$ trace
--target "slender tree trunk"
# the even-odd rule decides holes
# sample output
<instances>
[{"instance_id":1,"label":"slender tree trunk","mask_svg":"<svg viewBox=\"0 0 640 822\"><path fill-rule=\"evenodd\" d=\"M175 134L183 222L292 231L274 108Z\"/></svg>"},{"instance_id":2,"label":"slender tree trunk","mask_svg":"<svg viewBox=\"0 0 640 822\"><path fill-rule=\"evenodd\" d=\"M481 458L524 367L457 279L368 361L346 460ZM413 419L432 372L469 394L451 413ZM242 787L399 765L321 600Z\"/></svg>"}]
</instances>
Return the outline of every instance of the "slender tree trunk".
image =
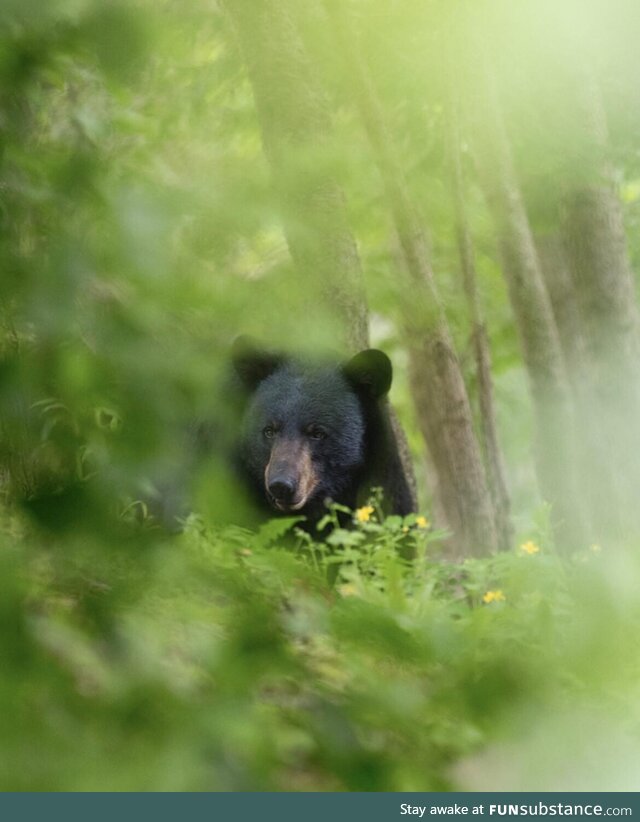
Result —
<instances>
[{"instance_id":1,"label":"slender tree trunk","mask_svg":"<svg viewBox=\"0 0 640 822\"><path fill-rule=\"evenodd\" d=\"M354 352L368 347L368 314L360 261L355 240L348 223L343 192L328 166L332 124L325 97L286 4L280 0L225 0L224 4L236 30L252 84L266 154L270 162L282 209L287 243L298 272L309 284L322 283L325 307L330 315L339 314L339 326L344 330L346 347ZM398 454L416 508L416 482L407 441L394 411L390 408L390 418Z\"/></svg>"},{"instance_id":2,"label":"slender tree trunk","mask_svg":"<svg viewBox=\"0 0 640 822\"><path fill-rule=\"evenodd\" d=\"M469 225L465 200L463 170L461 165L457 91L449 71L448 108L447 114L448 126L447 133L449 149L457 241L465 295L467 300L472 330L472 339L477 375L480 418L488 480L496 517L496 525L500 547L505 551L512 545L513 531L510 519L510 501L503 455L498 436L493 396L493 385L491 373L491 357L488 337L478 294L474 247Z\"/></svg>"},{"instance_id":3,"label":"slender tree trunk","mask_svg":"<svg viewBox=\"0 0 640 822\"><path fill-rule=\"evenodd\" d=\"M497 540L493 509L486 476L472 422L472 417L466 389L443 311L439 302L424 228L409 197L403 173L385 127L380 105L359 51L357 40L340 0L326 0L325 4L349 73L355 98L385 187L409 279L401 288L404 329L408 343L410 362L410 379L420 425L438 472L442 500L448 521L456 536L456 548L464 555L482 555L497 549Z\"/></svg>"},{"instance_id":4,"label":"slender tree trunk","mask_svg":"<svg viewBox=\"0 0 640 822\"><path fill-rule=\"evenodd\" d=\"M608 478L606 491L617 490L618 518L610 531L614 537L624 538L623 524L636 530L640 525L640 514L636 499L640 476L640 322L633 274L628 257L621 204L615 186L615 175L610 161L606 119L598 86L594 78L585 70L576 85L576 120L579 130L580 157L568 156L570 169L579 160L579 172L570 178L563 204L562 231L583 322L587 363L591 379L586 411L590 413L594 434L599 437L604 476Z\"/></svg>"},{"instance_id":5,"label":"slender tree trunk","mask_svg":"<svg viewBox=\"0 0 640 822\"><path fill-rule=\"evenodd\" d=\"M470 121L469 133L473 135L479 177L496 224L511 304L516 318L525 363L529 377L537 430L537 461L539 481L543 496L552 506L552 517L560 547L564 550L585 544L585 515L577 484L577 467L572 403L557 329L541 271L529 222L517 181L509 143L496 90L484 60L480 57L480 67L475 66L474 101L469 105Z\"/></svg>"}]
</instances>

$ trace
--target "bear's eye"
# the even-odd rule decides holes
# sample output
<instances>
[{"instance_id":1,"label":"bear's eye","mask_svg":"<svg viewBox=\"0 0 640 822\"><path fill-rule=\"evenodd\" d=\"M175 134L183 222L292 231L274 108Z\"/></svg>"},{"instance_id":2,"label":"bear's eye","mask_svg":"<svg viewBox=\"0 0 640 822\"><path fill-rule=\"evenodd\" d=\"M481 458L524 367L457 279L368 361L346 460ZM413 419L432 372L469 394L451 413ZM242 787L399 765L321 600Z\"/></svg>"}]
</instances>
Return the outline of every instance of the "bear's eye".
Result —
<instances>
[{"instance_id":1,"label":"bear's eye","mask_svg":"<svg viewBox=\"0 0 640 822\"><path fill-rule=\"evenodd\" d=\"M317 440L321 440L326 438L327 434L326 430L320 426L313 425L309 427L307 432L310 438Z\"/></svg>"},{"instance_id":2,"label":"bear's eye","mask_svg":"<svg viewBox=\"0 0 640 822\"><path fill-rule=\"evenodd\" d=\"M275 430L273 426L269 425L263 429L263 435L266 439L270 439L274 437L275 435Z\"/></svg>"}]
</instances>

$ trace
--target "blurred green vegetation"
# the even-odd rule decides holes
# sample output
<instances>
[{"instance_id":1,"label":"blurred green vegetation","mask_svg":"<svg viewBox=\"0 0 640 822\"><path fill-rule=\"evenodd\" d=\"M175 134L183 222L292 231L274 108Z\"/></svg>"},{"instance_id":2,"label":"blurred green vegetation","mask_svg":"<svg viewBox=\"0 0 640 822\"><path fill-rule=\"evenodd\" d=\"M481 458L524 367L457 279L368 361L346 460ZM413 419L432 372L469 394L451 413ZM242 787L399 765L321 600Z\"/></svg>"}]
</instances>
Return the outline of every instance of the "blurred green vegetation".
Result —
<instances>
[{"instance_id":1,"label":"blurred green vegetation","mask_svg":"<svg viewBox=\"0 0 640 822\"><path fill-rule=\"evenodd\" d=\"M216 4L205 0L5 2L0 6L0 651L0 788L4 790L632 790L638 786L640 754L639 568L634 546L613 555L596 545L560 562L536 488L531 456L531 415L522 365L489 220L479 191L469 192L484 305L489 323L500 428L513 490L517 543L512 552L456 565L447 561L440 537L420 520L370 519L332 535L330 546L285 534L286 521L267 523L257 532L217 527L207 509L234 508L233 492L205 470L198 483L199 515L190 515L184 534L170 538L148 522L137 526L143 478L159 476L181 456L180 425L225 402L218 389L232 338L246 331L287 347L317 351L334 345L335 317L304 311L306 292L289 260L259 134L251 91L228 23ZM436 49L444 12L441 4L363 2L355 2L372 71L405 157L412 194L428 217L441 290L472 395L475 388L446 181ZM330 42L319 36L310 43L335 101L339 167L366 274L373 340L393 357L396 374L391 396L408 433L425 510L432 508L423 446L413 416L392 295L396 263L382 190L355 115L346 104ZM571 123L546 128L551 82L573 53L542 30L546 3L537 12L494 20L513 137L529 201L544 203L556 142L572 139ZM612 138L635 269L640 257L640 168L637 135L637 9L621 2L614 20L601 8L566 3L562 15L570 32L579 22L607 80ZM416 540L419 559L408 565L394 550L402 540ZM326 583L329 566L339 568L335 586Z\"/></svg>"},{"instance_id":2,"label":"blurred green vegetation","mask_svg":"<svg viewBox=\"0 0 640 822\"><path fill-rule=\"evenodd\" d=\"M239 529L215 532L193 516L183 536L143 550L133 541L107 551L99 535L44 539L12 518L3 522L2 589L3 727L0 774L2 788L12 790L507 790L628 790L638 783L638 563L614 566L595 548L562 563L545 545L533 542L494 559L453 565L439 558L438 535L422 527L423 520L391 518L381 525L374 514L354 531L335 532L331 552L300 537L294 550L278 546L286 522L271 523L256 534ZM416 540L423 558L412 566L400 559L394 546L400 538ZM340 562L336 586L326 585L327 564Z\"/></svg>"}]
</instances>

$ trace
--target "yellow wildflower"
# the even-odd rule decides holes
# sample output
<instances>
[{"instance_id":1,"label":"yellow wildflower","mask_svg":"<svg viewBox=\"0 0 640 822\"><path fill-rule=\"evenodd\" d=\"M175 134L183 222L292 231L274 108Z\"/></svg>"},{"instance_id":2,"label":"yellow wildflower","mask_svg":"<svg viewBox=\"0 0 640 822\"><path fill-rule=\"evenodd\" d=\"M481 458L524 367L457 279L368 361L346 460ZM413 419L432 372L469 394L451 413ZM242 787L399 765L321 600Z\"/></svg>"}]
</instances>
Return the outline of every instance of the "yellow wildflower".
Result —
<instances>
[{"instance_id":1,"label":"yellow wildflower","mask_svg":"<svg viewBox=\"0 0 640 822\"><path fill-rule=\"evenodd\" d=\"M594 553L599 553L603 550L602 549L600 545L595 543L590 546L590 551Z\"/></svg>"},{"instance_id":2,"label":"yellow wildflower","mask_svg":"<svg viewBox=\"0 0 640 822\"><path fill-rule=\"evenodd\" d=\"M410 529L409 528L408 526L403 526L402 528L402 532L406 534L407 533L408 533Z\"/></svg>"},{"instance_id":3,"label":"yellow wildflower","mask_svg":"<svg viewBox=\"0 0 640 822\"><path fill-rule=\"evenodd\" d=\"M621 187L620 195L624 203L632 203L640 199L640 186L638 181L633 181Z\"/></svg>"},{"instance_id":4,"label":"yellow wildflower","mask_svg":"<svg viewBox=\"0 0 640 822\"><path fill-rule=\"evenodd\" d=\"M489 604L493 602L502 602L506 600L504 593L500 590L492 590L486 592L482 598L482 600L485 604Z\"/></svg>"},{"instance_id":5,"label":"yellow wildflower","mask_svg":"<svg viewBox=\"0 0 640 822\"><path fill-rule=\"evenodd\" d=\"M351 583L340 585L338 590L343 597L353 596L357 595L357 589L355 585Z\"/></svg>"},{"instance_id":6,"label":"yellow wildflower","mask_svg":"<svg viewBox=\"0 0 640 822\"><path fill-rule=\"evenodd\" d=\"M520 551L525 554L532 555L540 552L540 547L533 541L530 540L520 545Z\"/></svg>"},{"instance_id":7,"label":"yellow wildflower","mask_svg":"<svg viewBox=\"0 0 640 822\"><path fill-rule=\"evenodd\" d=\"M430 527L430 523L428 519L422 515L417 516L415 521L418 528L426 529Z\"/></svg>"},{"instance_id":8,"label":"yellow wildflower","mask_svg":"<svg viewBox=\"0 0 640 822\"><path fill-rule=\"evenodd\" d=\"M374 512L374 506L366 505L356 510L355 515L356 520L361 523L368 522L371 518L371 516Z\"/></svg>"}]
</instances>

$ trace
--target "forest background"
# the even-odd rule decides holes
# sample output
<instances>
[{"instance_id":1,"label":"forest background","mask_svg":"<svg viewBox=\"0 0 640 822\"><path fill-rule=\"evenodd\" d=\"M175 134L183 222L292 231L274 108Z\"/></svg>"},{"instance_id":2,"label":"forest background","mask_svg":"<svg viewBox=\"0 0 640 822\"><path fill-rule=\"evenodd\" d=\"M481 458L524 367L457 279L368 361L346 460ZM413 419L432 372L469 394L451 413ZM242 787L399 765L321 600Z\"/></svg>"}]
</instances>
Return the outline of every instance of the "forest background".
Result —
<instances>
[{"instance_id":1,"label":"forest background","mask_svg":"<svg viewBox=\"0 0 640 822\"><path fill-rule=\"evenodd\" d=\"M7 790L635 790L639 782L638 595L640 404L636 280L640 259L640 117L637 7L631 2L450 3L407 0L214 0L5 2L0 9L0 480L1 502L0 644L2 651L0 786ZM248 331L273 346L309 353L382 347L395 363L391 397L400 449L415 479L420 515L385 518L376 499L323 542L310 541L288 520L271 520L255 531L220 521L236 508L235 490L213 460L183 474L195 501L181 534L167 535L154 514L152 479L183 468L184 423L226 409L221 386L233 338ZM396 550L409 539L417 556L410 564Z\"/></svg>"}]
</instances>

